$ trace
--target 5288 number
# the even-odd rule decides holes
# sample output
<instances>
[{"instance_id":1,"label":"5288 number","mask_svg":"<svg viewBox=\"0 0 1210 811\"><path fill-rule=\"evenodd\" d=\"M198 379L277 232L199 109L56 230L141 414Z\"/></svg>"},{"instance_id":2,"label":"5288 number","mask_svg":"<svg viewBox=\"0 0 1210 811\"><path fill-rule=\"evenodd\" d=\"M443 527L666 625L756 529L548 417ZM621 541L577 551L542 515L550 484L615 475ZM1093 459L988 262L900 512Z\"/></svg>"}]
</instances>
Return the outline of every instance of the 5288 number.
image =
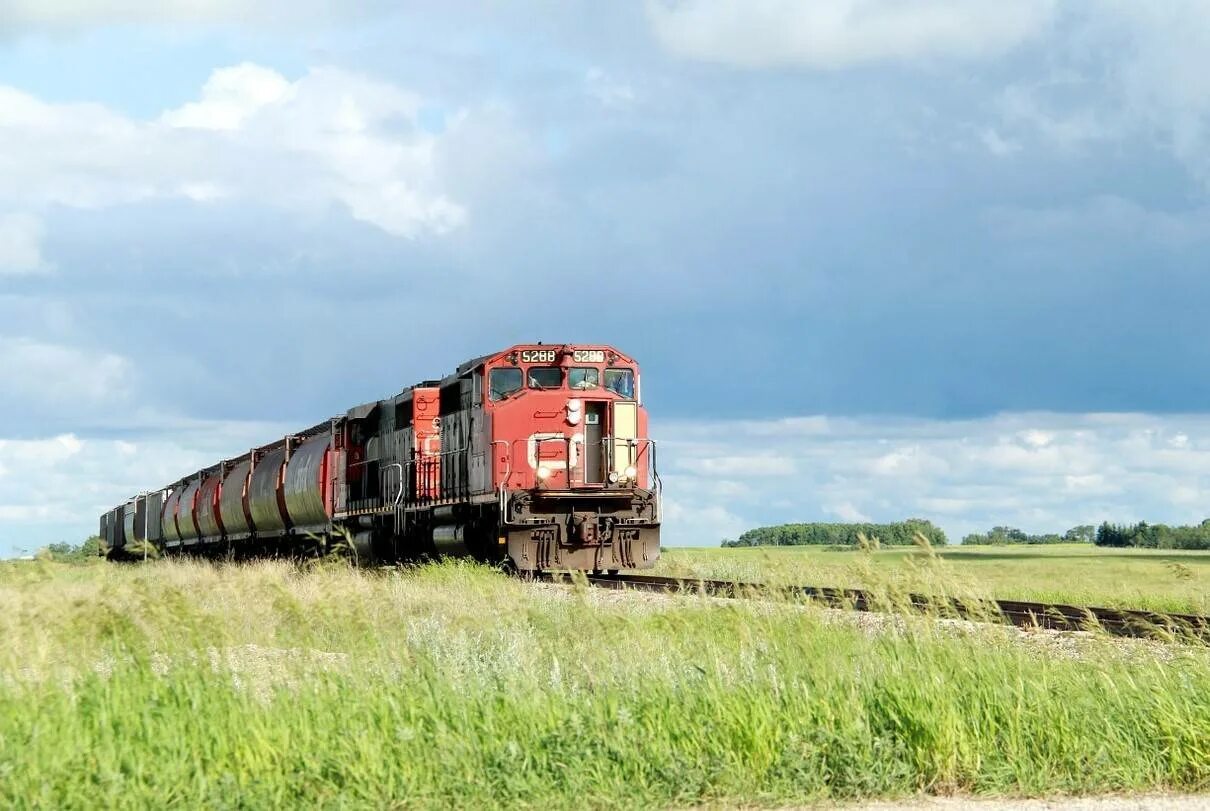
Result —
<instances>
[{"instance_id":1,"label":"5288 number","mask_svg":"<svg viewBox=\"0 0 1210 811\"><path fill-rule=\"evenodd\" d=\"M521 352L521 361L525 363L554 363L557 355L556 350L551 349L547 350L525 350Z\"/></svg>"},{"instance_id":2,"label":"5288 number","mask_svg":"<svg viewBox=\"0 0 1210 811\"><path fill-rule=\"evenodd\" d=\"M520 354L522 363L555 363L558 356L558 351L553 349L543 349L539 350L523 350ZM594 350L582 349L572 351L572 361L576 363L603 363L605 359L605 350Z\"/></svg>"}]
</instances>

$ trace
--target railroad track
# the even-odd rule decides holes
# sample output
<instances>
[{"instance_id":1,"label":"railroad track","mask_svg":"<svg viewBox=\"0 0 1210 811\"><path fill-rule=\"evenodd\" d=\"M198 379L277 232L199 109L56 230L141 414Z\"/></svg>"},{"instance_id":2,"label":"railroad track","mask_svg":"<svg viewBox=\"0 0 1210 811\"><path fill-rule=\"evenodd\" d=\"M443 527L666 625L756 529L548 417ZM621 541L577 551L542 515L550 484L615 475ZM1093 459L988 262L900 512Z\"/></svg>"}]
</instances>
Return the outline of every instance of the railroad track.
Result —
<instances>
[{"instance_id":1,"label":"railroad track","mask_svg":"<svg viewBox=\"0 0 1210 811\"><path fill-rule=\"evenodd\" d=\"M1172 638L1210 643L1210 616L1009 600L976 600L915 594L890 602L866 590L809 586L771 587L761 583L625 574L589 574L584 577L589 585L601 588L658 592L684 592L731 598L758 596L771 593L792 597L804 597L828 607L851 610L889 612L900 610L912 610L938 617L1009 624L1019 627L1067 631L1098 630L1119 636L1142 638ZM545 573L540 578L549 582L574 582L571 574Z\"/></svg>"}]
</instances>

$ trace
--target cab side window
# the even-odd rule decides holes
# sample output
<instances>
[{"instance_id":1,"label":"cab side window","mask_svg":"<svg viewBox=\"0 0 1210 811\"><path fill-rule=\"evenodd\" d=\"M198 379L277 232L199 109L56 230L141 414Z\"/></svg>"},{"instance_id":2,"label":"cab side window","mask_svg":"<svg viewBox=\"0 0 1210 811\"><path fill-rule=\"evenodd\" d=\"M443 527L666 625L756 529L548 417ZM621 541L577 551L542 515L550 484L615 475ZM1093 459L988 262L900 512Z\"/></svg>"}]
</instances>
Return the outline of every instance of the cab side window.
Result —
<instances>
[{"instance_id":1,"label":"cab side window","mask_svg":"<svg viewBox=\"0 0 1210 811\"><path fill-rule=\"evenodd\" d=\"M521 369L514 367L504 367L491 370L489 378L489 396L491 401L499 401L520 390L523 385L523 377Z\"/></svg>"},{"instance_id":2,"label":"cab side window","mask_svg":"<svg viewBox=\"0 0 1210 811\"><path fill-rule=\"evenodd\" d=\"M604 384L606 389L613 392L626 399L634 399L634 378L633 371L628 369L606 369L604 375Z\"/></svg>"}]
</instances>

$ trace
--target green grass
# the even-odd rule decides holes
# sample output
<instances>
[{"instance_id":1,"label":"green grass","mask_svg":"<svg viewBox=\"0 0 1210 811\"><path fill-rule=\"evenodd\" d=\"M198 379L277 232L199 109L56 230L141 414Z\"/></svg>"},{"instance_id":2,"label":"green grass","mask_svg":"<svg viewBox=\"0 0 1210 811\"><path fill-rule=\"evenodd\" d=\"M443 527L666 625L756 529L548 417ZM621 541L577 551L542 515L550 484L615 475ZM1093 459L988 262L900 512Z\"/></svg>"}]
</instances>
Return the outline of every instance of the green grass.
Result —
<instances>
[{"instance_id":1,"label":"green grass","mask_svg":"<svg viewBox=\"0 0 1210 811\"><path fill-rule=\"evenodd\" d=\"M704 804L778 805L822 800L956 792L1018 796L1074 792L1201 790L1210 788L1210 653L1201 648L1090 639L1054 650L993 627L966 633L920 618L875 631L840 621L827 612L788 603L617 595L516 582L482 567L450 563L385 574L328 566L302 571L277 562L227 567L196 563L75 567L40 562L0 568L0 807L132 807L683 807Z\"/></svg>"},{"instance_id":2,"label":"green grass","mask_svg":"<svg viewBox=\"0 0 1210 811\"><path fill-rule=\"evenodd\" d=\"M868 552L810 547L676 548L665 551L656 571L662 574L808 585L859 587L892 583L905 589L1087 605L1210 614L1210 552L1099 548L1084 543L1047 546L955 546L926 549L897 547Z\"/></svg>"}]
</instances>

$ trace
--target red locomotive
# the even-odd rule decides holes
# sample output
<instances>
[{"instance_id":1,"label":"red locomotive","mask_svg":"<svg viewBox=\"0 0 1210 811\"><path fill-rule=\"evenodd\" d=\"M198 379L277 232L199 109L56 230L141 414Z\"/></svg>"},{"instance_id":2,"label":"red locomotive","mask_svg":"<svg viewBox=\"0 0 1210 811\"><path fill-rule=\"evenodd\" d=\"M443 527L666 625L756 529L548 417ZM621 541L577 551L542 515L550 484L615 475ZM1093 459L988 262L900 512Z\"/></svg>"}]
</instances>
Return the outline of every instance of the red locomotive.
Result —
<instances>
[{"instance_id":1,"label":"red locomotive","mask_svg":"<svg viewBox=\"0 0 1210 811\"><path fill-rule=\"evenodd\" d=\"M167 487L138 496L101 516L101 533L111 557L128 557L147 544L169 554L288 554L332 548L338 539L349 538L359 554L387 560L461 554L487 561L502 561L524 571L555 569L610 570L652 567L659 555L660 492L655 443L648 437L647 414L640 401L640 372L634 360L608 345L519 345L463 363L449 377L412 386L393 397L356 406L343 415L192 474Z\"/></svg>"}]
</instances>

